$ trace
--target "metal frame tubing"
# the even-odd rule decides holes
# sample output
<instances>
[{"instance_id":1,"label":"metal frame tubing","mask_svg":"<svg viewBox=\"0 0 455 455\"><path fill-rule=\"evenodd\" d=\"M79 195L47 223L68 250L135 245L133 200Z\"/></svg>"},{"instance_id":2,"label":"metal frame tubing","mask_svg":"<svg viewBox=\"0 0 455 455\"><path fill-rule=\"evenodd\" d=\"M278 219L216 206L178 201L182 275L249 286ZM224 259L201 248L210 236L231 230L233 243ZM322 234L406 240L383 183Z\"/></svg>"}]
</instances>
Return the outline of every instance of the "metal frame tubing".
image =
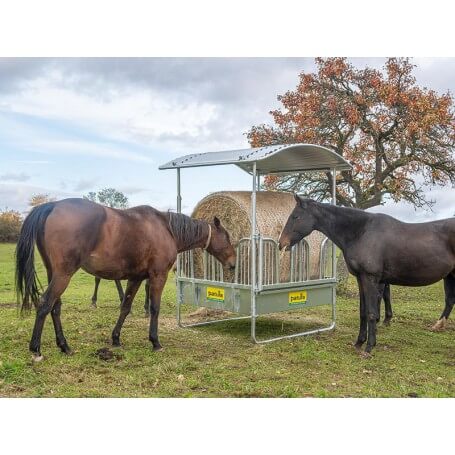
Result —
<instances>
[{"instance_id":1,"label":"metal frame tubing","mask_svg":"<svg viewBox=\"0 0 455 455\"><path fill-rule=\"evenodd\" d=\"M256 163L253 163L252 175L251 214L252 218L251 235L250 265L251 269L251 314L246 316L237 316L229 318L211 320L207 321L189 324L183 324L181 320L181 312L180 307L182 303L182 283L179 279L180 275L180 261L177 261L177 275L176 279L177 283L177 325L183 328L201 326L235 320L251 319L251 339L254 344L264 344L279 340L295 338L329 331L335 328L336 308L336 286L332 286L332 321L330 325L325 327L283 336L274 337L262 340L258 340L256 336L256 323L257 317L256 298L262 287L262 279L258 279L256 265L262 270L262 254L256 261L256 246L262 252L261 238L257 231L256 206L256 194L260 189L260 176L257 172ZM181 214L181 191L180 168L177 168L177 212ZM332 204L336 205L336 169L331 169L332 177ZM332 276L336 279L336 245L332 243Z\"/></svg>"}]
</instances>

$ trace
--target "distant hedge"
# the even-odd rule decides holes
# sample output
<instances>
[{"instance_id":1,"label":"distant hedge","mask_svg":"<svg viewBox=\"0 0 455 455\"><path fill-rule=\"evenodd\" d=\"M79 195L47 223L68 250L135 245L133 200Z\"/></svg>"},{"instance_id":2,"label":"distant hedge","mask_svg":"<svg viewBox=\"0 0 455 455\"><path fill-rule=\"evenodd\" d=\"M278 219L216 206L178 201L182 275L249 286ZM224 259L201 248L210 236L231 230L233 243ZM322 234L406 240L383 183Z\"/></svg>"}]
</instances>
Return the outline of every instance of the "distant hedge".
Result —
<instances>
[{"instance_id":1,"label":"distant hedge","mask_svg":"<svg viewBox=\"0 0 455 455\"><path fill-rule=\"evenodd\" d=\"M17 242L19 236L22 223L22 218L19 212L12 210L4 210L0 212L0 242Z\"/></svg>"}]
</instances>

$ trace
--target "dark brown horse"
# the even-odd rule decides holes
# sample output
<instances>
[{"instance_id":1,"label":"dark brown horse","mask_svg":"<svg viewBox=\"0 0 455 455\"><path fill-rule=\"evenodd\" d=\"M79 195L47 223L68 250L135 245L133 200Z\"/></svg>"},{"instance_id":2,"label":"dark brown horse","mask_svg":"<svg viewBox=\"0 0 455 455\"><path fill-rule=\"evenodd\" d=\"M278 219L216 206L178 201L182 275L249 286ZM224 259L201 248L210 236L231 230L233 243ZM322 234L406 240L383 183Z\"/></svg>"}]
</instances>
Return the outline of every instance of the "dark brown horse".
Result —
<instances>
[{"instance_id":1,"label":"dark brown horse","mask_svg":"<svg viewBox=\"0 0 455 455\"><path fill-rule=\"evenodd\" d=\"M149 280L145 280L145 293L144 308L146 317L150 315L149 306L150 306L149 301L149 290L150 286L149 284ZM92 307L95 308L97 307L97 300L99 285L101 281L101 278L95 276L95 285L93 294L91 300ZM121 305L124 297L124 293L122 285L120 280L114 280L117 290L119 296L120 304Z\"/></svg>"},{"instance_id":2,"label":"dark brown horse","mask_svg":"<svg viewBox=\"0 0 455 455\"><path fill-rule=\"evenodd\" d=\"M92 307L96 308L97 307L97 303L98 291L101 280L101 278L97 277L95 277L95 285L93 294L91 300ZM114 280L117 290L119 296L120 304L122 303L124 297L124 293L122 285L120 280Z\"/></svg>"},{"instance_id":3,"label":"dark brown horse","mask_svg":"<svg viewBox=\"0 0 455 455\"><path fill-rule=\"evenodd\" d=\"M378 317L378 305L384 285L425 286L443 279L445 292L445 308L436 326L442 325L449 316L455 303L455 218L423 223L405 223L384 214L369 213L361 210L334 206L295 196L297 203L287 222L279 240L279 248L288 248L315 230L321 231L342 250L350 273L357 277L360 297L360 332L355 346L359 349L367 341L365 352L370 353L376 343L376 325Z\"/></svg>"},{"instance_id":4,"label":"dark brown horse","mask_svg":"<svg viewBox=\"0 0 455 455\"><path fill-rule=\"evenodd\" d=\"M142 280L150 279L150 319L149 338L155 351L161 348L158 336L158 318L162 292L169 272L176 259L177 253L196 248L204 248L225 266L235 267L236 256L227 233L216 216L213 223L193 219L181 214L159 211L149 206L141 206L125 210L109 208L84 199L67 199L41 205L33 209L24 221L16 250L16 284L23 310L28 310L33 303L36 308L36 317L30 347L35 360L41 360L40 344L43 325L47 314L51 312L58 347L66 354L71 352L63 333L60 317L61 297L75 272L81 268L92 275L109 280L128 280L118 320L112 333L112 344L120 345L120 333L124 320L130 311L133 300ZM34 265L34 248L35 242L47 271L48 287L41 296Z\"/></svg>"}]
</instances>

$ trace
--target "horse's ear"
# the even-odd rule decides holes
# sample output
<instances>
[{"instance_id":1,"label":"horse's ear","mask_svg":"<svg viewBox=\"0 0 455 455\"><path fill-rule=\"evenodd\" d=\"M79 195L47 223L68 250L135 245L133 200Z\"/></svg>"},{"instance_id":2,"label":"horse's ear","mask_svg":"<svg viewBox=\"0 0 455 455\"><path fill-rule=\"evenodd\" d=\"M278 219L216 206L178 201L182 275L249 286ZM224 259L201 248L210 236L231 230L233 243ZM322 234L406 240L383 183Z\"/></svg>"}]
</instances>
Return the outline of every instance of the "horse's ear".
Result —
<instances>
[{"instance_id":1,"label":"horse's ear","mask_svg":"<svg viewBox=\"0 0 455 455\"><path fill-rule=\"evenodd\" d=\"M303 200L298 194L294 193L294 198L298 206L303 207Z\"/></svg>"},{"instance_id":2,"label":"horse's ear","mask_svg":"<svg viewBox=\"0 0 455 455\"><path fill-rule=\"evenodd\" d=\"M218 217L215 216L213 222L214 220L214 224L216 228L219 228L221 225L221 223Z\"/></svg>"}]
</instances>

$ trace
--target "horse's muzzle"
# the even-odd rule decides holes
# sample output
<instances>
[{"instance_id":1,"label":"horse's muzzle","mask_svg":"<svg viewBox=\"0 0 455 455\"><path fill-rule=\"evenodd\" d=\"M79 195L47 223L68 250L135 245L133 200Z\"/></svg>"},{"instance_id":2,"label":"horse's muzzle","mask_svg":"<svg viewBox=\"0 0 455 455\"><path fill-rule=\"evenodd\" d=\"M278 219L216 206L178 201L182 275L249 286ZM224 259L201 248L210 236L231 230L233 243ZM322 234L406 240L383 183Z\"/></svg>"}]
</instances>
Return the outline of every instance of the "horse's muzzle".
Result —
<instances>
[{"instance_id":1,"label":"horse's muzzle","mask_svg":"<svg viewBox=\"0 0 455 455\"><path fill-rule=\"evenodd\" d=\"M279 249L281 252L284 248L285 251L289 251L290 247L290 246L289 242L285 242L279 241Z\"/></svg>"}]
</instances>

